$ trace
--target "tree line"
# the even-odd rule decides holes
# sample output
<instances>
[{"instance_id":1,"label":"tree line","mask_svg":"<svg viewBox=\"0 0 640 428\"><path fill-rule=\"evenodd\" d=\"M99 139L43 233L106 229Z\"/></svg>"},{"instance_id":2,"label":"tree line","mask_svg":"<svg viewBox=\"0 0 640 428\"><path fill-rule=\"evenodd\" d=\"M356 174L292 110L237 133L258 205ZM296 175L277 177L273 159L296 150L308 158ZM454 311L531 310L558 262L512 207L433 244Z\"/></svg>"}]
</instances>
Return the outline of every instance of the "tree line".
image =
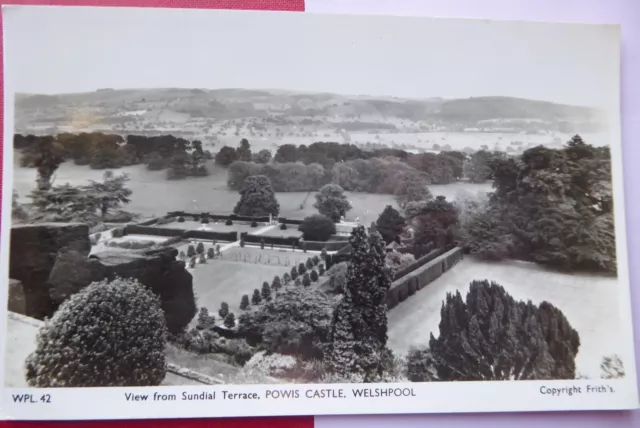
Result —
<instances>
[{"instance_id":1,"label":"tree line","mask_svg":"<svg viewBox=\"0 0 640 428\"><path fill-rule=\"evenodd\" d=\"M77 134L69 133L42 136L14 134L14 149L21 150L20 166L41 168L43 153L47 153L47 162L57 166L66 161L72 161L77 165L86 165L94 169L113 169L133 165L144 164L150 170L167 170L167 179L178 179L190 176L204 176L209 174L203 162L214 157L209 151L203 149L201 140L190 141L169 135L147 137L138 135L127 135L126 139L119 135L94 132Z\"/></svg>"}]
</instances>

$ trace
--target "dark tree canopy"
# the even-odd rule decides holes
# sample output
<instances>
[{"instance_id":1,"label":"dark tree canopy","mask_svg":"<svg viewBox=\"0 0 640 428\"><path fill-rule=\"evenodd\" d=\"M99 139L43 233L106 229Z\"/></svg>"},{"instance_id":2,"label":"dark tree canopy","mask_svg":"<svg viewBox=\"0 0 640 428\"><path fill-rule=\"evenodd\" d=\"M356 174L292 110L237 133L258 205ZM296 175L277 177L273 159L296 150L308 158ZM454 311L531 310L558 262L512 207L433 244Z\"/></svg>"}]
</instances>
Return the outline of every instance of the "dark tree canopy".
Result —
<instances>
[{"instance_id":1,"label":"dark tree canopy","mask_svg":"<svg viewBox=\"0 0 640 428\"><path fill-rule=\"evenodd\" d=\"M236 150L236 158L241 161L251 162L252 158L252 154L249 141L248 140L243 138L240 142L239 146Z\"/></svg>"},{"instance_id":2,"label":"dark tree canopy","mask_svg":"<svg viewBox=\"0 0 640 428\"><path fill-rule=\"evenodd\" d=\"M336 233L336 227L334 222L328 217L321 214L317 214L305 218L303 222L299 227L299 229L303 234L303 239L310 241L327 241L330 237Z\"/></svg>"},{"instance_id":3,"label":"dark tree canopy","mask_svg":"<svg viewBox=\"0 0 640 428\"><path fill-rule=\"evenodd\" d=\"M215 163L221 166L228 166L237 160L236 150L232 147L227 146L223 146L220 151L216 154L215 159Z\"/></svg>"},{"instance_id":4,"label":"dark tree canopy","mask_svg":"<svg viewBox=\"0 0 640 428\"><path fill-rule=\"evenodd\" d=\"M404 219L397 210L394 209L391 205L387 205L376 221L376 229L387 244L393 241L403 233L406 224Z\"/></svg>"},{"instance_id":5,"label":"dark tree canopy","mask_svg":"<svg viewBox=\"0 0 640 428\"><path fill-rule=\"evenodd\" d=\"M348 376L354 374L362 377L365 382L373 382L381 376L384 370L384 357L389 353L386 347L387 337L386 296L391 284L390 272L385 265L385 246L381 236L377 232L367 236L364 227L360 226L353 231L350 238L351 256L348 267L344 295L333 316L327 363L328 368L337 375Z\"/></svg>"},{"instance_id":6,"label":"dark tree canopy","mask_svg":"<svg viewBox=\"0 0 640 428\"><path fill-rule=\"evenodd\" d=\"M575 379L575 360L580 344L579 336L559 309L546 302L536 305L531 302L516 301L498 284L484 280L472 282L465 301L459 293L448 295L442 305L438 339L431 335L429 347L437 378L442 381Z\"/></svg>"},{"instance_id":7,"label":"dark tree canopy","mask_svg":"<svg viewBox=\"0 0 640 428\"><path fill-rule=\"evenodd\" d=\"M273 217L277 217L280 207L273 190L269 179L265 176L251 176L246 179L240 192L240 199L234 209L234 213L239 215L256 217L272 215Z\"/></svg>"},{"instance_id":8,"label":"dark tree canopy","mask_svg":"<svg viewBox=\"0 0 640 428\"><path fill-rule=\"evenodd\" d=\"M450 202L448 202L444 196L437 196L434 200L427 202L416 219L417 225L415 233L415 240L417 245L433 245L437 247L444 247L454 243L456 238L457 228L459 223L458 210L456 206Z\"/></svg>"},{"instance_id":9,"label":"dark tree canopy","mask_svg":"<svg viewBox=\"0 0 640 428\"><path fill-rule=\"evenodd\" d=\"M316 201L314 206L319 212L321 214L328 217L334 221L339 221L341 217L346 215L346 213L352 208L351 205L344 194L344 190L339 186L335 184L327 184L321 188L319 192L316 195Z\"/></svg>"}]
</instances>

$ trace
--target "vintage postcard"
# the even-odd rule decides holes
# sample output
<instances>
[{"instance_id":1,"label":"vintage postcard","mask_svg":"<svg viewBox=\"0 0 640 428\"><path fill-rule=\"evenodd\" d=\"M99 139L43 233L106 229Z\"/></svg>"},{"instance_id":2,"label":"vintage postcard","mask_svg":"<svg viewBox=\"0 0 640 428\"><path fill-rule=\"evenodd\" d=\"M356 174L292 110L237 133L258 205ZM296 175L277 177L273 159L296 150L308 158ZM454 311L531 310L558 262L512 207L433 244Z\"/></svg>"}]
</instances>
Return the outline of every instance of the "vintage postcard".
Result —
<instances>
[{"instance_id":1,"label":"vintage postcard","mask_svg":"<svg viewBox=\"0 0 640 428\"><path fill-rule=\"evenodd\" d=\"M1 248L2 294L7 300L0 313L0 414L11 419L102 419L344 414L626 409L638 407L625 230L620 113L620 30L617 26L270 12L116 8L5 6L4 11L4 139Z\"/></svg>"}]
</instances>

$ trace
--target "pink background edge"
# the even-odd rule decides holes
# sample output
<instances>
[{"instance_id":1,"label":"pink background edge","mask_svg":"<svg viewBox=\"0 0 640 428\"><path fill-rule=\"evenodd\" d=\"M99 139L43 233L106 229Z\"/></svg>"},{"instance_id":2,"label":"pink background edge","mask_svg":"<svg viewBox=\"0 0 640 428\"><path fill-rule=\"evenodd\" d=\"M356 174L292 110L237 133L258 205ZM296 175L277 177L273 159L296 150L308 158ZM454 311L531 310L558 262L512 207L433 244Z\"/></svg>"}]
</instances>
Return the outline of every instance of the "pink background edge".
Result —
<instances>
[{"instance_id":1,"label":"pink background edge","mask_svg":"<svg viewBox=\"0 0 640 428\"><path fill-rule=\"evenodd\" d=\"M305 12L322 13L385 14L419 16L498 19L533 21L612 23L622 24L622 120L626 214L634 325L636 361L640 352L640 322L636 307L640 307L640 293L635 285L640 274L640 269L634 267L633 261L640 247L640 187L633 189L628 183L640 181L640 172L635 173L631 161L640 158L640 148L632 143L640 140L640 79L632 78L640 75L640 0L305 0ZM613 428L640 427L640 410L630 411L588 412L554 412L526 413L400 415L376 416L316 416L315 428L367 428L390 427L399 428L420 426L456 428L461 427L492 428L515 427L521 428L546 427L574 427L587 428L604 426Z\"/></svg>"}]
</instances>

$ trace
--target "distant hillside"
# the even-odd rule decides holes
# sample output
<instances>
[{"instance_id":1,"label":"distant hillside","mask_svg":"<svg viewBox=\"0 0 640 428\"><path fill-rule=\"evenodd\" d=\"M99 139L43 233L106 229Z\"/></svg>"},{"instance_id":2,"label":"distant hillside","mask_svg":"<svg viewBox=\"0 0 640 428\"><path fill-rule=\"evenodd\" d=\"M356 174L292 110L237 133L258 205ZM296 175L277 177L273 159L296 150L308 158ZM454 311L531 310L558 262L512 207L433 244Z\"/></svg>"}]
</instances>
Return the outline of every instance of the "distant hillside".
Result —
<instances>
[{"instance_id":1,"label":"distant hillside","mask_svg":"<svg viewBox=\"0 0 640 428\"><path fill-rule=\"evenodd\" d=\"M167 88L163 89L138 89L116 90L106 88L87 93L50 95L18 94L16 98L16 131L36 133L44 129L70 130L97 129L131 132L137 130L171 130L191 133L224 132L228 128L240 133L243 127L252 127L254 131L298 133L297 128L307 126L307 133L346 132L401 132L459 131L471 127L484 128L512 128L516 131L536 132L586 130L596 130L604 126L599 112L589 108L563 105L547 102L505 97L483 97L449 100L439 99L409 99L389 97L355 96L324 93L309 93L278 90L220 89L216 90Z\"/></svg>"}]
</instances>

